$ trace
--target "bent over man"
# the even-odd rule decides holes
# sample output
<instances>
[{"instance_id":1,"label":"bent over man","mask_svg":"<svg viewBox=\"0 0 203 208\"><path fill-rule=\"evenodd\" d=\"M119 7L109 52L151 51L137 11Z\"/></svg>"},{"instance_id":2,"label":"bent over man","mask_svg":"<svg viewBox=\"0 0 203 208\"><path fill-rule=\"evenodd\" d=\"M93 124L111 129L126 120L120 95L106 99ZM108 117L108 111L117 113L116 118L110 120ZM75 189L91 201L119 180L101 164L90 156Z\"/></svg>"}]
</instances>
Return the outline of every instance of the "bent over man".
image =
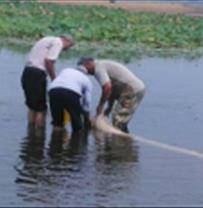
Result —
<instances>
[{"instance_id":1,"label":"bent over man","mask_svg":"<svg viewBox=\"0 0 203 208\"><path fill-rule=\"evenodd\" d=\"M145 86L143 82L137 77L127 68L123 65L114 61L110 60L95 60L90 57L83 57L78 61L78 65L82 65L87 69L90 74L93 74L101 86L102 88L102 92L97 109L97 115L102 113L106 101L108 101L108 106L104 112L107 116L111 111L113 107L112 118L113 125L118 128L128 133L127 123L128 124L144 95L145 90ZM114 101L118 101L117 102L113 109Z\"/></svg>"},{"instance_id":2,"label":"bent over man","mask_svg":"<svg viewBox=\"0 0 203 208\"><path fill-rule=\"evenodd\" d=\"M64 125L64 110L67 110L70 114L73 133L80 131L84 126L82 116L86 124L90 123L89 116L91 100L92 84L89 79L85 73L76 69L66 68L61 72L58 76L51 84L49 90L50 105L52 117L53 119L52 123L54 126L54 130L58 130L63 129Z\"/></svg>"},{"instance_id":3,"label":"bent over man","mask_svg":"<svg viewBox=\"0 0 203 208\"><path fill-rule=\"evenodd\" d=\"M54 64L62 50L66 50L73 46L74 43L72 38L68 36L61 36L59 37L45 37L36 42L36 43L31 50L23 72L21 78L22 85L24 92L27 108L28 106L28 123L36 126L37 127L44 127L45 123L45 117L47 106L46 101L47 73L52 81L56 77L55 72Z\"/></svg>"}]
</instances>

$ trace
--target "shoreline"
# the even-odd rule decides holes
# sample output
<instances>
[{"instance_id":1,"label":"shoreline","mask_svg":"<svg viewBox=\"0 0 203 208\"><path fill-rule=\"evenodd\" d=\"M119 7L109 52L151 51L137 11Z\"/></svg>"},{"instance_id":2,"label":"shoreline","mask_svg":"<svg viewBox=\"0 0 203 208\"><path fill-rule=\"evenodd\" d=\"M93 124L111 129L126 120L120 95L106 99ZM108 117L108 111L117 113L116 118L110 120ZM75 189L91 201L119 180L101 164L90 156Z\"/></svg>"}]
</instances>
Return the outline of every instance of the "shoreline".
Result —
<instances>
[{"instance_id":1,"label":"shoreline","mask_svg":"<svg viewBox=\"0 0 203 208\"><path fill-rule=\"evenodd\" d=\"M111 8L91 6L74 6L55 4L45 4L37 2L33 4L25 4L17 4L1 5L1 19L0 23L1 33L1 45L9 45L17 49L18 46L22 46L22 50L26 49L34 41L46 35L57 35L69 33L74 36L78 43L72 52L82 54L91 54L95 56L105 57L109 56L116 57L127 60L131 57L144 55L151 56L161 55L167 56L186 55L191 57L198 56L203 54L203 43L202 36L203 32L202 17L191 17L179 14L175 15L148 13L134 13L123 10L115 10ZM107 5L111 4L106 2Z\"/></svg>"},{"instance_id":2,"label":"shoreline","mask_svg":"<svg viewBox=\"0 0 203 208\"><path fill-rule=\"evenodd\" d=\"M110 3L109 1L95 0L66 0L39 0L40 3L49 3L62 4L67 5L67 4L71 5L75 5L82 6L80 5L93 6L103 6L109 8L113 8L118 9L118 8L126 10L132 12L141 12L158 13L175 14L179 14L191 16L203 17L203 7L193 6L195 5L189 5L178 3L163 3L155 2L155 3L136 1L138 2L120 2Z\"/></svg>"},{"instance_id":3,"label":"shoreline","mask_svg":"<svg viewBox=\"0 0 203 208\"><path fill-rule=\"evenodd\" d=\"M93 44L85 43L78 43L75 47L70 50L68 54L62 55L62 58L70 57L74 57L77 55L84 56L87 54L91 54L91 56L96 56L101 58L105 58L110 57L110 58L122 60L122 61L127 63L133 58L137 59L141 59L145 57L149 57L176 58L194 59L199 58L203 56L203 47L193 49L167 48L157 48L147 47L143 44L139 44L135 46L132 46L129 51L129 45L122 45L122 51L119 47L115 50L112 46L107 47L106 45L101 45L98 43L91 43ZM0 49L5 48L9 50L16 51L16 52L25 53L29 51L31 46L36 41L26 40L21 40L17 38L8 38L0 40L1 45Z\"/></svg>"}]
</instances>

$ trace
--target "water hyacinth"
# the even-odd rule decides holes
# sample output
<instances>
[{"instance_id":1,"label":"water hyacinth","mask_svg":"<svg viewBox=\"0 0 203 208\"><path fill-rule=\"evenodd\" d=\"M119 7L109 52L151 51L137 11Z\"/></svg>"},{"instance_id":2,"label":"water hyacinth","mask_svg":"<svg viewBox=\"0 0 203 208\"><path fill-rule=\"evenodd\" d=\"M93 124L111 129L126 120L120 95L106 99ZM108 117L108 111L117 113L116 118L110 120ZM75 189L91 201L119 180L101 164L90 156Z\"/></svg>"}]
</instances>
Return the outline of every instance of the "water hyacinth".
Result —
<instances>
[{"instance_id":1,"label":"water hyacinth","mask_svg":"<svg viewBox=\"0 0 203 208\"><path fill-rule=\"evenodd\" d=\"M99 6L84 6L62 5L32 2L27 2L25 1L20 3L0 3L0 34L1 38L17 38L25 40L34 41L42 36L51 35L58 35L66 33L70 33L75 38L78 45L76 49L81 48L82 44L86 47L98 45L97 46L103 54L128 54L125 56L130 56L138 46L142 46L145 49L155 49L155 51L162 49L166 50L174 50L174 49L191 52L193 50L203 47L203 22L201 17L192 17L181 15L153 14L154 13L136 13L130 12L120 9L112 9Z\"/></svg>"}]
</instances>

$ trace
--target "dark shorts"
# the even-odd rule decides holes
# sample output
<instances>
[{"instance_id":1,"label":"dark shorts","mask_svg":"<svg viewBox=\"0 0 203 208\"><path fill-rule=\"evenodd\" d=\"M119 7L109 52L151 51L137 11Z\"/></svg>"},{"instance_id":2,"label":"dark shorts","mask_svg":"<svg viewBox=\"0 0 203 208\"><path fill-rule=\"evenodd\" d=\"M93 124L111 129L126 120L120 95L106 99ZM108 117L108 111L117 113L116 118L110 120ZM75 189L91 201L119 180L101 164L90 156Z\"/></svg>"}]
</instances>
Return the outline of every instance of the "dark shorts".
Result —
<instances>
[{"instance_id":1,"label":"dark shorts","mask_svg":"<svg viewBox=\"0 0 203 208\"><path fill-rule=\"evenodd\" d=\"M25 67L21 77L21 81L22 87L24 91L25 98L25 102L29 109L39 112L44 111L47 109L46 98L46 92L47 86L46 73L43 71L37 68L33 67Z\"/></svg>"},{"instance_id":2,"label":"dark shorts","mask_svg":"<svg viewBox=\"0 0 203 208\"><path fill-rule=\"evenodd\" d=\"M81 120L82 108L80 102L80 95L71 90L70 90L63 88L54 88L49 91L49 97L51 112L53 120L52 123L55 126L63 127L64 125L64 110L66 109L70 114L71 119L71 123L73 131L77 131L81 129L82 129L82 118Z\"/></svg>"}]
</instances>

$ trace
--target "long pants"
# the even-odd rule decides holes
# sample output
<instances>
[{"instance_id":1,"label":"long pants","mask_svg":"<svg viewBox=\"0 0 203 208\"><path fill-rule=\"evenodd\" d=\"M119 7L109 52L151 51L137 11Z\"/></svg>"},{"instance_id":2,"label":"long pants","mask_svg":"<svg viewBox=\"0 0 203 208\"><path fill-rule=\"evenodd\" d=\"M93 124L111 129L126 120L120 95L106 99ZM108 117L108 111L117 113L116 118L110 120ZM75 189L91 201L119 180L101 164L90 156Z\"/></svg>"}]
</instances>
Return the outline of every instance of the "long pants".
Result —
<instances>
[{"instance_id":1,"label":"long pants","mask_svg":"<svg viewBox=\"0 0 203 208\"><path fill-rule=\"evenodd\" d=\"M135 111L139 105L144 95L144 90L140 91L136 93L129 87L126 87L121 93L117 100L117 102L113 110L112 115L112 122L114 126L122 130L125 125L126 127L128 123L131 119Z\"/></svg>"},{"instance_id":2,"label":"long pants","mask_svg":"<svg viewBox=\"0 0 203 208\"><path fill-rule=\"evenodd\" d=\"M54 88L49 91L49 97L51 112L53 120L52 123L55 126L63 127L64 125L64 111L65 109L70 113L71 121L72 128L74 132L81 130L83 126L82 123L81 115L83 111L82 112L82 108L80 104L80 95L71 90L70 90L63 88Z\"/></svg>"}]
</instances>

